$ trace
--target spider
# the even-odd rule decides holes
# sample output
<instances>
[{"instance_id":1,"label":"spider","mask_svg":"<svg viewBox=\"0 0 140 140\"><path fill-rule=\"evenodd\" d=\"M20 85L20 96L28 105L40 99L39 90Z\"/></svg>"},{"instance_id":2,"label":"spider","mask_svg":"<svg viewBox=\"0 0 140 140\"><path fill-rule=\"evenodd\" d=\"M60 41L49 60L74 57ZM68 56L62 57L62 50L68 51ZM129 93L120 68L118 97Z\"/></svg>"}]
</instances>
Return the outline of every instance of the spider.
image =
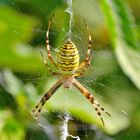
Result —
<instances>
[{"instance_id":1,"label":"spider","mask_svg":"<svg viewBox=\"0 0 140 140\"><path fill-rule=\"evenodd\" d=\"M79 71L83 68L87 68L90 64L91 58L91 49L92 43L91 36L89 32L88 26L87 25L85 21L85 23L88 33L88 47L86 55L84 60L80 65L79 62L79 54L77 48L74 44L70 39L66 41L62 47L60 49L57 56L57 62L54 61L51 54L50 50L49 39L49 32L50 28L53 18L54 14L53 14L48 24L48 28L46 34L46 45L48 57L50 61L55 67L59 69L60 73L59 72L60 77L58 81L44 94L40 101L35 107L32 111L32 115L33 113L35 116L35 118L37 118L39 113L40 113L46 101L48 101L58 88L62 85L65 87L63 88L69 88L73 85L74 86L81 92L83 96L87 98L93 106L97 114L100 118L102 122L103 126L104 125L104 121L102 117L102 114L103 112L110 116L112 116L107 112L106 112L104 108L101 106L100 105L91 93L82 85L74 78L82 75L81 74ZM44 58L44 64L48 67L47 62Z\"/></svg>"}]
</instances>

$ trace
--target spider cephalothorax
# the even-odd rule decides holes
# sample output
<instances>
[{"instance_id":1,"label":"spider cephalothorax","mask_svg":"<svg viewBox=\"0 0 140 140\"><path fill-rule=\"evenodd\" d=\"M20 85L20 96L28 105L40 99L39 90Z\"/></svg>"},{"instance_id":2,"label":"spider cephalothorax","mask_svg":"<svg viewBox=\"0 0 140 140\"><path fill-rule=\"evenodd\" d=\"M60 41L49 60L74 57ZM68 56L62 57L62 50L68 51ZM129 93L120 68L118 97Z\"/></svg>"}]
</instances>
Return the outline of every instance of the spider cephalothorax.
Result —
<instances>
[{"instance_id":1,"label":"spider cephalothorax","mask_svg":"<svg viewBox=\"0 0 140 140\"><path fill-rule=\"evenodd\" d=\"M101 113L104 112L110 116L110 114L104 110L104 108L100 106L100 105L90 92L75 79L76 76L80 76L82 74L78 72L83 68L89 66L91 58L90 53L91 55L91 47L92 43L87 24L86 25L88 33L88 41L89 39L88 47L85 59L82 63L79 64L79 54L77 49L73 42L70 40L66 41L62 47L60 49L58 53L57 59L57 63L53 60L50 52L49 39L49 31L53 16L52 16L51 20L50 20L48 25L48 29L46 33L46 45L48 57L53 65L60 70L60 74L59 72L60 77L58 81L50 88L50 90L45 93L38 104L39 105L36 105L35 109L33 109L32 113L36 115L34 116L37 117L45 103L55 92L62 84L65 88L70 88L72 84L74 86L81 91L81 92L90 102L93 106L95 110L100 118L104 126L104 122ZM48 66L46 60L44 60L45 65Z\"/></svg>"}]
</instances>

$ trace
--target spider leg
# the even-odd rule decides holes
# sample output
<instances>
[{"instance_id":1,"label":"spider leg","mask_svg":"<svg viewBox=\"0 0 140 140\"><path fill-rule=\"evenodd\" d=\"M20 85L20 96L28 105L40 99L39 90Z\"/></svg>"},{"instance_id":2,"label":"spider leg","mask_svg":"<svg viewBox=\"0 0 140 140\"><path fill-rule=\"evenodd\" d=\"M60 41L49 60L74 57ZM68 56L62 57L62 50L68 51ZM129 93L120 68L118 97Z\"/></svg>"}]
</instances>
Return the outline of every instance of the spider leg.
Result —
<instances>
[{"instance_id":1,"label":"spider leg","mask_svg":"<svg viewBox=\"0 0 140 140\"><path fill-rule=\"evenodd\" d=\"M89 66L91 61L92 57L90 57L89 62L87 64L85 62L83 62L83 65L80 68L79 67L75 74L74 74L75 77L79 77L85 74L86 71L88 70L86 69L87 68L87 66ZM82 69L83 66L85 69ZM82 64L82 63L81 64ZM87 64L88 64L88 65Z\"/></svg>"},{"instance_id":2,"label":"spider leg","mask_svg":"<svg viewBox=\"0 0 140 140\"><path fill-rule=\"evenodd\" d=\"M46 34L46 45L48 57L53 65L56 66L58 65L53 61L53 59L50 51L49 38L49 32L50 28L54 15L55 14L53 14L48 24L48 28Z\"/></svg>"},{"instance_id":3,"label":"spider leg","mask_svg":"<svg viewBox=\"0 0 140 140\"><path fill-rule=\"evenodd\" d=\"M104 127L104 124L105 126L104 121L102 117L102 112L105 112L107 115L112 116L107 112L106 112L104 108L100 106L100 105L96 100L92 94L83 86L75 79L74 78L73 85L77 88L81 91L81 92L93 105L97 114L100 118Z\"/></svg>"},{"instance_id":4,"label":"spider leg","mask_svg":"<svg viewBox=\"0 0 140 140\"><path fill-rule=\"evenodd\" d=\"M52 88L50 88L50 90L44 94L40 101L35 107L36 108L32 110L32 114L35 116L36 120L38 116L42 109L42 108L47 100L52 96L55 92L62 84L62 80L61 79L59 80L54 84Z\"/></svg>"},{"instance_id":5,"label":"spider leg","mask_svg":"<svg viewBox=\"0 0 140 140\"><path fill-rule=\"evenodd\" d=\"M84 21L87 29L88 35L88 47L85 59L79 66L78 69L80 69L84 67L85 65L86 67L90 65L91 58L90 53L91 55L91 50L92 42L91 37L88 26L85 20Z\"/></svg>"},{"instance_id":6,"label":"spider leg","mask_svg":"<svg viewBox=\"0 0 140 140\"><path fill-rule=\"evenodd\" d=\"M61 73L53 72L52 67L51 69L47 62L44 56L42 51L40 49L40 53L42 57L44 63L48 71L52 74L57 76L61 75L59 74Z\"/></svg>"}]
</instances>

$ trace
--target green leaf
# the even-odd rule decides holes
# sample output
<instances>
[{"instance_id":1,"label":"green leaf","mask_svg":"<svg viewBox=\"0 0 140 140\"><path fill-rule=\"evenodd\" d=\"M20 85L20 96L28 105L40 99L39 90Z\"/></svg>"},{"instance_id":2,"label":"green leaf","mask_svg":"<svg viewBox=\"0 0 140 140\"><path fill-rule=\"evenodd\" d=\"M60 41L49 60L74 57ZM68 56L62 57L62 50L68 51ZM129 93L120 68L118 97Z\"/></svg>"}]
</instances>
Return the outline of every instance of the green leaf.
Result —
<instances>
[{"instance_id":1,"label":"green leaf","mask_svg":"<svg viewBox=\"0 0 140 140\"><path fill-rule=\"evenodd\" d=\"M0 6L1 11L0 14L0 66L3 67L9 67L15 71L19 72L31 72L33 73L37 71L42 71L43 66L40 59L41 58L39 52L39 50L37 50L28 45L22 45L27 43L26 42L30 40L33 35L33 33L32 31L37 22L34 18L28 17L24 15L20 14L12 9L8 8L9 7Z\"/></svg>"},{"instance_id":2,"label":"green leaf","mask_svg":"<svg viewBox=\"0 0 140 140\"><path fill-rule=\"evenodd\" d=\"M1 111L0 114L0 139L3 140L8 140L12 139L13 140L21 140L25 138L25 132L23 124L20 122L15 118L13 116L11 112L7 110L8 111Z\"/></svg>"},{"instance_id":3,"label":"green leaf","mask_svg":"<svg viewBox=\"0 0 140 140\"><path fill-rule=\"evenodd\" d=\"M101 121L99 117L96 113L94 108L88 100L83 96L82 95L79 90L78 90L72 86L71 89L67 89L63 87L63 86L59 88L51 98L51 99L47 101L45 105L46 107L43 108L42 113L46 112L43 110L48 109L51 111L64 112L69 112L74 117L85 122L97 125L109 134L114 134L125 128L129 125L129 119L123 114L116 110L109 104L104 102L99 95L94 92L91 88L87 87L84 85L94 96L99 102L106 110L108 112L113 116L111 117L107 116L104 112L103 115L102 113L105 124L105 126L103 126ZM54 85L57 80L55 77L48 77L46 81L47 82L43 82L44 86L43 85L44 89L41 90L40 96L37 96L36 88L32 86L34 85L29 84L25 84L25 85L10 71L5 69L4 73L4 77L6 82L4 88L14 97L18 104L18 108L22 108L20 112L17 112L23 116L23 117L27 116L23 113L26 111L29 113L34 107L38 102L43 94L47 91ZM121 121L121 123L117 123L116 119Z\"/></svg>"},{"instance_id":4,"label":"green leaf","mask_svg":"<svg viewBox=\"0 0 140 140\"><path fill-rule=\"evenodd\" d=\"M4 79L3 88L9 93L13 96L17 103L18 107L22 107L22 108L21 112L25 112L23 110L23 106L25 110L28 110L27 112L31 111L29 110L27 109L29 109L27 105L27 104L31 104L35 102L35 100L37 97L37 90L32 83L29 83L29 82L25 84L23 84L23 82L14 75L9 69L5 69L3 72Z\"/></svg>"},{"instance_id":5,"label":"green leaf","mask_svg":"<svg viewBox=\"0 0 140 140\"><path fill-rule=\"evenodd\" d=\"M70 88L72 89L67 89L62 86L63 87L60 87L52 97L46 104L46 109L48 109L52 111L56 111L61 112L59 111L65 112L69 112L76 118L88 123L97 125L97 126L101 128L109 134L114 134L128 127L129 123L130 123L128 118L124 115L113 108L109 104L104 102L92 89L88 88L89 90L104 108L110 113L111 113L112 117L110 117L104 113L102 115L103 118L105 123L105 126L103 126L101 121L99 117L96 113L94 108L88 100L81 94L79 90L78 90L73 87ZM48 80L47 78L47 82L45 86L44 92L48 91L48 89L54 85L56 81L56 79L52 77L51 76ZM116 120L122 121L119 123Z\"/></svg>"},{"instance_id":6,"label":"green leaf","mask_svg":"<svg viewBox=\"0 0 140 140\"><path fill-rule=\"evenodd\" d=\"M125 2L125 1L118 0L112 1L102 0L104 1L100 1L103 11L105 15L108 26L109 27L110 35L113 45L114 49L118 62L120 65L125 74L129 77L138 89L140 89L140 64L139 66L140 58L140 48L138 45L137 37L136 33L137 34L131 27L131 25L134 25L134 19L132 15L131 14L130 10Z\"/></svg>"}]
</instances>

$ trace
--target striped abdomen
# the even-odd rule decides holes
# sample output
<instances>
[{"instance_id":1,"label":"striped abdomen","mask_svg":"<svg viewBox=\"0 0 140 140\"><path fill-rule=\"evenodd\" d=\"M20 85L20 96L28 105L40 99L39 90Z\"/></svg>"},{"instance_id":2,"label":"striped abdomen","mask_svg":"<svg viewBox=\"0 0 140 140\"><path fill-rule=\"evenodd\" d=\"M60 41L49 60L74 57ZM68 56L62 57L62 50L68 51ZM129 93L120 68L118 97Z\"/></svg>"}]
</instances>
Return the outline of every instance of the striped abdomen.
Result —
<instances>
[{"instance_id":1,"label":"striped abdomen","mask_svg":"<svg viewBox=\"0 0 140 140\"><path fill-rule=\"evenodd\" d=\"M57 62L57 64L60 70L65 74L73 74L76 70L79 64L79 55L78 51L76 47L73 43L72 41L67 41L60 49L58 53Z\"/></svg>"}]
</instances>

